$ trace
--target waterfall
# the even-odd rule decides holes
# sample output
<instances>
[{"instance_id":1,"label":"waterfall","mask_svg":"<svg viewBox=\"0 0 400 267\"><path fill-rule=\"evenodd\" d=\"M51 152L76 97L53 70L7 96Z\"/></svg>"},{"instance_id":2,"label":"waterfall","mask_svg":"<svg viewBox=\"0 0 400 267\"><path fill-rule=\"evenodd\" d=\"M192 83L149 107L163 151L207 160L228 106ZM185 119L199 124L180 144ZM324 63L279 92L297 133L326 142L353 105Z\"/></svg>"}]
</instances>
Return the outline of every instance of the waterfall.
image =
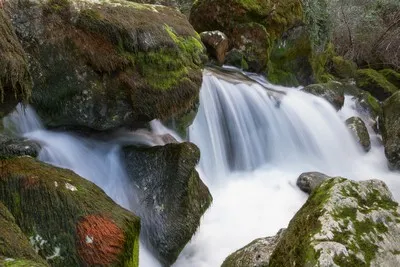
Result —
<instances>
[{"instance_id":1,"label":"waterfall","mask_svg":"<svg viewBox=\"0 0 400 267\"><path fill-rule=\"evenodd\" d=\"M212 193L214 201L202 220L199 230L182 252L174 266L214 267L220 265L226 256L257 238L275 234L281 228L285 227L308 197L296 187L296 178L304 171L320 171L332 176L339 175L353 179L382 179L389 185L396 198L400 200L400 178L398 173L388 171L382 146L377 135L370 129L372 147L370 153L365 153L353 139L343 121L352 115L364 116L355 109L354 100L347 95L344 108L339 113L325 100L292 88L271 85L260 76L252 75L249 80L237 75L223 74L205 69L200 96L200 106L195 120L189 130L189 140L197 145L202 152L198 171ZM162 140L151 136L146 132L119 132L107 138L91 139L69 133L45 130L34 110L29 107L24 111L20 106L17 111L4 120L5 128L40 143L42 148L38 159L55 165L70 169L101 187L112 199L125 208L134 209L131 205L134 197L129 189L125 171L121 163L120 142L152 144L162 144ZM141 245L140 258L140 267L154 267L159 265L145 248ZM151 123L154 134L169 134L180 140L177 135L156 120Z\"/></svg>"}]
</instances>

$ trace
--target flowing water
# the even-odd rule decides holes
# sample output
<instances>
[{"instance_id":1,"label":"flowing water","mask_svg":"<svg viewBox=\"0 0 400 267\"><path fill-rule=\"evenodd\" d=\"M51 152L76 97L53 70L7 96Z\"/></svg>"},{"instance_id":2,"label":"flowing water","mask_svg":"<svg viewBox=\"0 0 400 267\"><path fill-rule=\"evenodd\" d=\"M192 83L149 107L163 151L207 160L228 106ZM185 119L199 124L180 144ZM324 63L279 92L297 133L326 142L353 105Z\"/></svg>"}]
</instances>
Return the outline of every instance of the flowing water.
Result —
<instances>
[{"instance_id":1,"label":"flowing water","mask_svg":"<svg viewBox=\"0 0 400 267\"><path fill-rule=\"evenodd\" d=\"M308 197L296 187L296 178L304 171L320 171L330 175L339 175L357 180L376 178L386 181L396 198L400 201L400 175L387 169L382 146L377 135L370 129L372 147L370 153L365 153L354 141L343 121L353 115L365 116L357 111L352 97L346 97L345 107L338 113L325 100L301 92L295 88L287 88L271 85L260 77L252 76L254 82L205 70L200 97L200 107L196 118L189 131L189 139L200 147L201 159L198 170L213 195L214 202L202 219L200 228L181 254L174 266L179 267L187 266L202 267L219 266L227 255L256 238L275 234L281 227L286 227L289 221ZM45 130L32 109L28 108L24 113L21 109L5 120L5 128L42 143L39 159L58 166L69 168L98 185L121 206L132 210L132 191L127 191L127 178L120 160L120 142L143 143L150 145L160 145L162 141L144 131L117 133L112 137L94 140L67 133L62 133ZM154 267L159 265L145 248L141 245L140 258L140 267ZM155 134L169 133L179 139L177 135L155 120L151 125Z\"/></svg>"}]
</instances>

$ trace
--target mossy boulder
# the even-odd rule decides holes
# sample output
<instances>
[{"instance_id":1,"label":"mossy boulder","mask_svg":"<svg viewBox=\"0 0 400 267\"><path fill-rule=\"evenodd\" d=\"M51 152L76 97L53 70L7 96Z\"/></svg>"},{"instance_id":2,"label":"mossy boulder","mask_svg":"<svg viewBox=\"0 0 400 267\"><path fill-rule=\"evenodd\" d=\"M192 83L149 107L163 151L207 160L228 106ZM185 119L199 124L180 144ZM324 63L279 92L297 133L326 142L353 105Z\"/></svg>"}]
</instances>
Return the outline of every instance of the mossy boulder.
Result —
<instances>
[{"instance_id":1,"label":"mossy boulder","mask_svg":"<svg viewBox=\"0 0 400 267\"><path fill-rule=\"evenodd\" d=\"M356 71L356 82L357 86L361 89L369 92L380 101L383 101L389 97L394 93L400 89L397 88L391 83L381 74L375 70L371 69L361 69Z\"/></svg>"},{"instance_id":2,"label":"mossy boulder","mask_svg":"<svg viewBox=\"0 0 400 267\"><path fill-rule=\"evenodd\" d=\"M68 170L54 167L26 156L1 160L0 185L0 199L8 209L15 219L16 224L29 239L35 251L52 266L131 266L138 266L138 254L140 223L140 219L130 212L120 207L115 203L97 186Z\"/></svg>"},{"instance_id":3,"label":"mossy boulder","mask_svg":"<svg viewBox=\"0 0 400 267\"><path fill-rule=\"evenodd\" d=\"M198 0L193 4L190 15L190 22L198 32L218 30L225 33L230 41L231 47L240 50L243 54L249 66L249 70L257 72L264 72L266 69L272 44L278 38L287 30L301 22L303 17L301 2L296 0L273 1L261 0L262 1L222 0Z\"/></svg>"},{"instance_id":4,"label":"mossy boulder","mask_svg":"<svg viewBox=\"0 0 400 267\"><path fill-rule=\"evenodd\" d=\"M328 101L336 110L340 110L343 106L344 102L344 93L345 87L342 83L334 81L322 84L314 84L306 86L302 91L321 97Z\"/></svg>"},{"instance_id":5,"label":"mossy boulder","mask_svg":"<svg viewBox=\"0 0 400 267\"><path fill-rule=\"evenodd\" d=\"M367 127L362 119L358 117L352 117L348 119L347 119L345 123L351 132L357 143L361 145L365 152L368 152L371 148L371 143L370 138Z\"/></svg>"},{"instance_id":6,"label":"mossy boulder","mask_svg":"<svg viewBox=\"0 0 400 267\"><path fill-rule=\"evenodd\" d=\"M400 92L397 92L383 103L383 118L382 123L380 123L382 130L382 135L384 143L385 149L385 154L389 162L389 166L395 169L400 169Z\"/></svg>"},{"instance_id":7,"label":"mossy boulder","mask_svg":"<svg viewBox=\"0 0 400 267\"><path fill-rule=\"evenodd\" d=\"M193 3L196 0L134 0L133 2L149 4L153 4L162 5L173 7L179 9L185 16L189 17L190 11L191 8ZM133 0L129 0L131 1Z\"/></svg>"},{"instance_id":8,"label":"mossy boulder","mask_svg":"<svg viewBox=\"0 0 400 267\"><path fill-rule=\"evenodd\" d=\"M30 244L28 238L24 234L16 223L15 219L4 204L0 201L0 266L42 266L40 267L48 266L44 260L37 254ZM18 265L17 262L22 262L31 263L31 265Z\"/></svg>"},{"instance_id":9,"label":"mossy boulder","mask_svg":"<svg viewBox=\"0 0 400 267\"><path fill-rule=\"evenodd\" d=\"M26 56L12 27L9 19L4 10L0 8L0 85L0 118L2 118L15 108L18 102L27 102L30 97L32 88L32 82L28 67L28 62Z\"/></svg>"},{"instance_id":10,"label":"mossy boulder","mask_svg":"<svg viewBox=\"0 0 400 267\"><path fill-rule=\"evenodd\" d=\"M195 168L199 160L200 151L194 144L188 143L168 144L164 146L144 147L127 146L123 148L125 162L128 175L133 183L138 204L136 210L141 218L142 226L142 232L151 249L164 266L169 266L173 264L184 247L198 228L201 217L211 203L212 198L208 189L201 180Z\"/></svg>"},{"instance_id":11,"label":"mossy boulder","mask_svg":"<svg viewBox=\"0 0 400 267\"><path fill-rule=\"evenodd\" d=\"M330 178L330 177L322 173L318 172L306 172L301 174L298 178L296 182L296 185L304 192L308 194L310 194L321 184L326 180Z\"/></svg>"},{"instance_id":12,"label":"mossy boulder","mask_svg":"<svg viewBox=\"0 0 400 267\"><path fill-rule=\"evenodd\" d=\"M316 189L290 222L287 228L271 256L269 266L279 267L288 266L398 266L400 262L400 209L398 203L396 203L387 187L382 181L376 180L357 182L338 177L327 180Z\"/></svg>"},{"instance_id":13,"label":"mossy boulder","mask_svg":"<svg viewBox=\"0 0 400 267\"><path fill-rule=\"evenodd\" d=\"M280 39L276 40L273 46L270 57L270 61L268 65L268 80L273 83L288 86L292 86L307 85L315 81L311 61L312 46L309 34L305 26L297 26L285 32Z\"/></svg>"},{"instance_id":14,"label":"mossy boulder","mask_svg":"<svg viewBox=\"0 0 400 267\"><path fill-rule=\"evenodd\" d=\"M399 89L400 89L400 73L395 71L396 70L390 69L384 69L378 72L383 75L388 81L394 85Z\"/></svg>"},{"instance_id":15,"label":"mossy boulder","mask_svg":"<svg viewBox=\"0 0 400 267\"><path fill-rule=\"evenodd\" d=\"M238 68L247 71L245 70L249 70L249 67L243 52L238 49L234 48L235 49L231 49L226 55L225 64L228 65L234 66Z\"/></svg>"},{"instance_id":16,"label":"mossy boulder","mask_svg":"<svg viewBox=\"0 0 400 267\"><path fill-rule=\"evenodd\" d=\"M48 127L66 126L105 130L123 126L131 126L135 123L146 122L156 118L165 119L184 112L196 104L202 79L201 70L205 56L205 50L199 36L188 22L186 17L174 8L158 5L140 4L121 0L109 1L44 0L34 1L23 1L11 0L6 3L5 8L12 18L13 24L26 52L29 56L30 69L34 80L32 103Z\"/></svg>"},{"instance_id":17,"label":"mossy boulder","mask_svg":"<svg viewBox=\"0 0 400 267\"><path fill-rule=\"evenodd\" d=\"M276 236L261 238L255 240L246 246L238 250L227 257L224 261L221 267L262 267L269 266L269 260L271 255L280 239L283 235L285 229L281 229Z\"/></svg>"},{"instance_id":18,"label":"mossy boulder","mask_svg":"<svg viewBox=\"0 0 400 267\"><path fill-rule=\"evenodd\" d=\"M340 56L333 56L330 62L330 73L337 77L341 79L345 79L354 78L356 74L357 69L357 65L353 61L347 60Z\"/></svg>"}]
</instances>

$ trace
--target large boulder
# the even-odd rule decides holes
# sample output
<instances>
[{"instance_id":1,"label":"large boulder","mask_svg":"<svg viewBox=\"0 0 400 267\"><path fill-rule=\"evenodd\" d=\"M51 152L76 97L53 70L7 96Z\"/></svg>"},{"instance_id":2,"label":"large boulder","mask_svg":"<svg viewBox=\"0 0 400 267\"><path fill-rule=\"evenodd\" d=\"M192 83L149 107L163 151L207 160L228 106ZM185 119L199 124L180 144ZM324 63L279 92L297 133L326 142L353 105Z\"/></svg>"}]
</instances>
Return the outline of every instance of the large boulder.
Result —
<instances>
[{"instance_id":1,"label":"large boulder","mask_svg":"<svg viewBox=\"0 0 400 267\"><path fill-rule=\"evenodd\" d=\"M178 144L170 144L163 146L157 146L148 148L144 147L127 146L123 148L124 156L127 172L134 186L138 204L135 210L141 218L142 232L147 240L150 247L161 262L166 266L171 265L177 258L179 254L195 232L199 225L201 217L209 206L212 200L209 190L200 179L195 167L199 160L200 152L196 146L190 143L182 143Z\"/></svg>"},{"instance_id":2,"label":"large boulder","mask_svg":"<svg viewBox=\"0 0 400 267\"><path fill-rule=\"evenodd\" d=\"M400 169L400 92L398 92L384 102L383 107L383 118L382 123L380 123L382 130L382 135L384 143L385 149L385 154L388 160L390 167L396 169Z\"/></svg>"},{"instance_id":3,"label":"large boulder","mask_svg":"<svg viewBox=\"0 0 400 267\"><path fill-rule=\"evenodd\" d=\"M367 127L362 119L358 117L350 117L352 118L347 119L345 123L351 132L357 142L358 143L363 147L364 151L368 152L371 148L371 143L370 138Z\"/></svg>"},{"instance_id":4,"label":"large boulder","mask_svg":"<svg viewBox=\"0 0 400 267\"><path fill-rule=\"evenodd\" d=\"M66 126L105 130L123 126L131 126L135 122L146 122L156 118L165 119L193 108L197 101L202 79L201 67L205 56L204 49L199 37L187 20L185 16L175 9L166 6L141 4L125 1L55 0L23 1L11 0L5 3L5 9L11 17L15 29L29 57L30 68L34 81L32 103L48 127Z\"/></svg>"},{"instance_id":5,"label":"large boulder","mask_svg":"<svg viewBox=\"0 0 400 267\"><path fill-rule=\"evenodd\" d=\"M356 80L357 86L361 89L369 92L380 101L383 101L389 97L394 93L400 89L397 88L391 83L381 74L375 70L371 69L361 69L356 72Z\"/></svg>"},{"instance_id":6,"label":"large boulder","mask_svg":"<svg viewBox=\"0 0 400 267\"><path fill-rule=\"evenodd\" d=\"M271 46L274 40L280 37L284 32L302 21L302 7L300 1L294 0L277 1L277 0L270 1L264 0L259 1L215 0L199 0L194 3L190 15L190 21L196 30L200 32L218 30L224 32L228 37L232 47L241 51L245 57L244 59L247 63L250 71L261 72L266 71Z\"/></svg>"},{"instance_id":7,"label":"large boulder","mask_svg":"<svg viewBox=\"0 0 400 267\"><path fill-rule=\"evenodd\" d=\"M44 260L37 254L29 242L28 238L24 234L16 223L15 219L4 204L0 201L0 266L26 266L41 267L48 266Z\"/></svg>"},{"instance_id":8,"label":"large boulder","mask_svg":"<svg viewBox=\"0 0 400 267\"><path fill-rule=\"evenodd\" d=\"M276 236L261 238L255 240L246 246L238 250L227 257L224 261L221 267L262 267L269 266L270 257L274 250L284 233L285 229L281 229Z\"/></svg>"},{"instance_id":9,"label":"large boulder","mask_svg":"<svg viewBox=\"0 0 400 267\"><path fill-rule=\"evenodd\" d=\"M328 101L336 110L339 110L343 107L344 103L344 93L345 87L342 83L338 82L332 82L334 81L322 84L314 84L306 86L302 91L321 97Z\"/></svg>"},{"instance_id":10,"label":"large boulder","mask_svg":"<svg viewBox=\"0 0 400 267\"><path fill-rule=\"evenodd\" d=\"M347 60L340 56L334 56L329 63L330 63L330 73L339 78L344 79L354 78L356 74L357 68L357 66L353 61Z\"/></svg>"},{"instance_id":11,"label":"large boulder","mask_svg":"<svg viewBox=\"0 0 400 267\"><path fill-rule=\"evenodd\" d=\"M400 266L400 256L398 252L400 245L400 207L394 200L386 185L382 181L376 180L357 182L338 177L327 180L314 191L308 200L291 221L271 256L269 266L319 266L323 267L334 266Z\"/></svg>"},{"instance_id":12,"label":"large boulder","mask_svg":"<svg viewBox=\"0 0 400 267\"><path fill-rule=\"evenodd\" d=\"M68 170L54 167L26 156L17 158L3 159L1 163L0 180L0 200L8 209L15 219L16 223L29 239L34 250L52 266L121 266L138 267L138 261L140 221L138 217L114 203L99 187Z\"/></svg>"},{"instance_id":13,"label":"large boulder","mask_svg":"<svg viewBox=\"0 0 400 267\"><path fill-rule=\"evenodd\" d=\"M3 117L8 113L14 109L18 102L22 101L26 102L30 98L32 86L31 76L28 69L28 62L24 52L12 27L9 19L4 10L0 8L0 84L0 118Z\"/></svg>"},{"instance_id":14,"label":"large boulder","mask_svg":"<svg viewBox=\"0 0 400 267\"><path fill-rule=\"evenodd\" d=\"M326 180L332 177L330 177L322 173L318 172L305 172L307 173L302 173L298 178L296 182L296 185L304 192L310 194L321 184Z\"/></svg>"}]
</instances>

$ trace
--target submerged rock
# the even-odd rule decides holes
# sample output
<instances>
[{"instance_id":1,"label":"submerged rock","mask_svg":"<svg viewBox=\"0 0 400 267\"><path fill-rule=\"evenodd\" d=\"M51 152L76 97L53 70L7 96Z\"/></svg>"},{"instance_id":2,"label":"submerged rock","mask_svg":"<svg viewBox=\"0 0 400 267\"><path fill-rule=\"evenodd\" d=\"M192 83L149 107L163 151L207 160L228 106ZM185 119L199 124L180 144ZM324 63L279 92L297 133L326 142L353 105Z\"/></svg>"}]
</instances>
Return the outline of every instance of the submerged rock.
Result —
<instances>
[{"instance_id":1,"label":"submerged rock","mask_svg":"<svg viewBox=\"0 0 400 267\"><path fill-rule=\"evenodd\" d=\"M0 119L13 110L18 103L22 101L26 102L30 98L32 87L32 82L28 67L28 62L24 52L12 27L9 19L0 5L0 83Z\"/></svg>"},{"instance_id":2,"label":"submerged rock","mask_svg":"<svg viewBox=\"0 0 400 267\"><path fill-rule=\"evenodd\" d=\"M32 103L48 127L65 126L105 130L123 126L129 127L134 123L147 122L155 118L165 119L191 109L198 101L198 93L201 85L203 60L205 50L199 36L188 22L186 17L174 8L158 5L149 5L120 0L113 1L69 0L25 1L9 0L4 9L10 14L15 29L29 57L30 70L34 80Z\"/></svg>"},{"instance_id":3,"label":"submerged rock","mask_svg":"<svg viewBox=\"0 0 400 267\"><path fill-rule=\"evenodd\" d=\"M27 237L23 233L19 227L16 223L15 219L4 204L0 201L0 266L24 266L41 267L48 266L44 260L38 255L32 247Z\"/></svg>"},{"instance_id":4,"label":"submerged rock","mask_svg":"<svg viewBox=\"0 0 400 267\"><path fill-rule=\"evenodd\" d=\"M399 89L387 80L383 75L376 71L372 69L359 69L356 74L356 80L357 86L361 89L369 92L380 101L383 101L389 97L394 93L399 90Z\"/></svg>"},{"instance_id":5,"label":"submerged rock","mask_svg":"<svg viewBox=\"0 0 400 267\"><path fill-rule=\"evenodd\" d=\"M322 183L326 180L332 177L330 177L322 173L318 172L305 172L307 173L302 173L298 178L296 184L302 191L306 193L311 194L313 190L314 190Z\"/></svg>"},{"instance_id":6,"label":"submerged rock","mask_svg":"<svg viewBox=\"0 0 400 267\"><path fill-rule=\"evenodd\" d=\"M400 207L394 200L386 185L382 181L374 180L357 182L341 178L333 178L325 181L312 194L304 205L291 221L271 256L269 266L319 266L323 267L334 266L400 266L400 261L399 249L400 245Z\"/></svg>"},{"instance_id":7,"label":"submerged rock","mask_svg":"<svg viewBox=\"0 0 400 267\"><path fill-rule=\"evenodd\" d=\"M368 130L364 122L361 118L357 117L352 117L346 120L346 122L347 127L348 127L357 141L363 148L367 153L371 148L370 136L369 135Z\"/></svg>"},{"instance_id":8,"label":"submerged rock","mask_svg":"<svg viewBox=\"0 0 400 267\"><path fill-rule=\"evenodd\" d=\"M29 239L34 250L52 266L123 266L134 267L138 266L139 240L140 222L138 217L114 203L102 190L92 183L80 177L71 171L51 166L29 157L21 157L1 160L0 183L0 199L12 214L21 230Z\"/></svg>"},{"instance_id":9,"label":"submerged rock","mask_svg":"<svg viewBox=\"0 0 400 267\"><path fill-rule=\"evenodd\" d=\"M269 266L269 259L277 244L282 237L285 229L281 229L276 236L269 237L256 239L246 246L238 250L227 257L223 263L221 267L262 267Z\"/></svg>"},{"instance_id":10,"label":"submerged rock","mask_svg":"<svg viewBox=\"0 0 400 267\"><path fill-rule=\"evenodd\" d=\"M383 119L381 124L383 141L384 141L385 150L385 154L388 160L390 167L396 169L400 169L400 92L398 92L384 102L383 107Z\"/></svg>"},{"instance_id":11,"label":"submerged rock","mask_svg":"<svg viewBox=\"0 0 400 267\"><path fill-rule=\"evenodd\" d=\"M211 203L212 198L208 189L201 180L195 168L199 160L200 152L196 146L190 143L181 143L179 144L170 144L163 146L157 146L148 148L142 147L127 146L123 148L124 156L127 172L134 186L138 207L134 210L138 210L141 218L142 231L154 253L164 265L168 266L175 262L180 252L189 241L198 227L202 216Z\"/></svg>"},{"instance_id":12,"label":"submerged rock","mask_svg":"<svg viewBox=\"0 0 400 267\"><path fill-rule=\"evenodd\" d=\"M344 90L345 86L342 83L338 82L332 82L334 81L322 84L313 84L305 87L303 90L304 91L323 98L333 105L334 106L336 110L339 110L343 107L344 103Z\"/></svg>"},{"instance_id":13,"label":"submerged rock","mask_svg":"<svg viewBox=\"0 0 400 267\"><path fill-rule=\"evenodd\" d=\"M200 33L201 39L202 41L205 45L209 53L215 58L216 58L218 63L222 65L224 63L225 59L225 55L228 50L229 46L229 42L227 36L223 33L219 31L207 31L209 32L204 32Z\"/></svg>"}]
</instances>

